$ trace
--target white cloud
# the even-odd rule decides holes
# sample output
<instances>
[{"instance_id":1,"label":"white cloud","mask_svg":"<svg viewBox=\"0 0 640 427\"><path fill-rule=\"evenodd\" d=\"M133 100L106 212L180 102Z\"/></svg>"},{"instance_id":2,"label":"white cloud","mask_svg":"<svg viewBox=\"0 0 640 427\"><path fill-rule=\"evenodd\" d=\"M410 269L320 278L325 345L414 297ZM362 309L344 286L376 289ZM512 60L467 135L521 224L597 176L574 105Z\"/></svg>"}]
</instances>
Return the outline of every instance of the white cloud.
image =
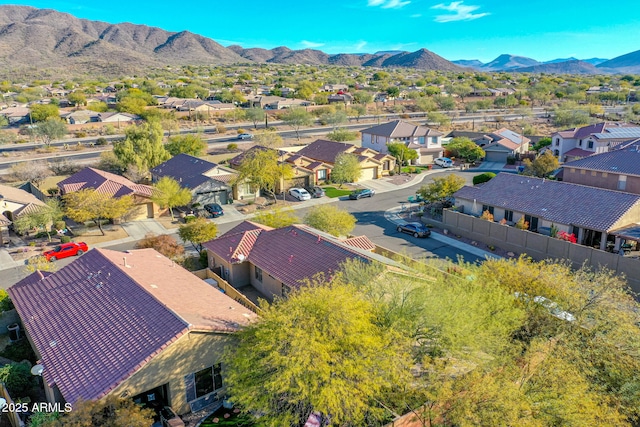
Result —
<instances>
[{"instance_id":1,"label":"white cloud","mask_svg":"<svg viewBox=\"0 0 640 427\"><path fill-rule=\"evenodd\" d=\"M413 14L409 16L412 18L418 18L422 17L422 14Z\"/></svg>"},{"instance_id":2,"label":"white cloud","mask_svg":"<svg viewBox=\"0 0 640 427\"><path fill-rule=\"evenodd\" d=\"M470 6L464 5L462 1L455 1L447 5L443 3L432 6L432 9L444 10L449 12L453 12L452 14L438 15L435 17L435 21L442 23L458 21L465 21L478 19L489 15L489 13L472 13L480 8L480 6Z\"/></svg>"},{"instance_id":3,"label":"white cloud","mask_svg":"<svg viewBox=\"0 0 640 427\"><path fill-rule=\"evenodd\" d=\"M360 52L367 44L367 42L365 41L359 41L354 47L356 52Z\"/></svg>"},{"instance_id":4,"label":"white cloud","mask_svg":"<svg viewBox=\"0 0 640 427\"><path fill-rule=\"evenodd\" d=\"M308 48L316 48L321 47L325 45L324 43L318 43L305 40L303 40L300 42L303 47Z\"/></svg>"},{"instance_id":5,"label":"white cloud","mask_svg":"<svg viewBox=\"0 0 640 427\"><path fill-rule=\"evenodd\" d=\"M401 1L403 0L368 0L367 3L368 6L379 6L384 9L398 9L406 6L411 3L409 0Z\"/></svg>"}]
</instances>

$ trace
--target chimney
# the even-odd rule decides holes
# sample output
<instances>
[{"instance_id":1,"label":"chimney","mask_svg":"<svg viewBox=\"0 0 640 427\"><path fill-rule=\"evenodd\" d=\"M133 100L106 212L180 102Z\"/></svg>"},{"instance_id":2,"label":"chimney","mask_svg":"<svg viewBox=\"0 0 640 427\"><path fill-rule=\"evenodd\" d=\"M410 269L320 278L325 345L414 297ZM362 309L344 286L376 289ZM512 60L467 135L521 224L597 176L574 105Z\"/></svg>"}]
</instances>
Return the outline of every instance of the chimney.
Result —
<instances>
[{"instance_id":1,"label":"chimney","mask_svg":"<svg viewBox=\"0 0 640 427\"><path fill-rule=\"evenodd\" d=\"M127 261L126 257L123 257L123 265L126 267L130 267L127 265Z\"/></svg>"}]
</instances>

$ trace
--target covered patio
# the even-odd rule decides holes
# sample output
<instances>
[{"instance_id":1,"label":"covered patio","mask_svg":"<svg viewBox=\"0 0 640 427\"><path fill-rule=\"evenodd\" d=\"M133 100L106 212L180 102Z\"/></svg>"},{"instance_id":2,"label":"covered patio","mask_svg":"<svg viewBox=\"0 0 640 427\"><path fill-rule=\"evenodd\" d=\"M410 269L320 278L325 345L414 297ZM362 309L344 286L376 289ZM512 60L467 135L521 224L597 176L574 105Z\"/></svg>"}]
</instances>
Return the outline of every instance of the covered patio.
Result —
<instances>
[{"instance_id":1,"label":"covered patio","mask_svg":"<svg viewBox=\"0 0 640 427\"><path fill-rule=\"evenodd\" d=\"M610 243L606 250L618 253L622 250L624 256L635 258L640 258L640 223L636 223L611 232L611 235L615 236L615 242L612 246Z\"/></svg>"}]
</instances>

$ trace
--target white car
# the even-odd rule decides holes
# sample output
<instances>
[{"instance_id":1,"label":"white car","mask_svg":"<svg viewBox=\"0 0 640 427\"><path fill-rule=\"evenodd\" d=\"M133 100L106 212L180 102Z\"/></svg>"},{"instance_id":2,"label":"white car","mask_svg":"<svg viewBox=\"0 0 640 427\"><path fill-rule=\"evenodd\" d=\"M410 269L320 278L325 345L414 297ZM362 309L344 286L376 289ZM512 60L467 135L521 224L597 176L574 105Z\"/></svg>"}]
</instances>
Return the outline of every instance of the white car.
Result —
<instances>
[{"instance_id":1,"label":"white car","mask_svg":"<svg viewBox=\"0 0 640 427\"><path fill-rule=\"evenodd\" d=\"M245 139L251 139L253 138L253 134L247 133L242 133L238 135L238 139L244 140Z\"/></svg>"},{"instance_id":2,"label":"white car","mask_svg":"<svg viewBox=\"0 0 640 427\"><path fill-rule=\"evenodd\" d=\"M289 190L289 194L293 197L300 201L310 200L312 198L311 197L310 193L306 190L302 188L292 188Z\"/></svg>"},{"instance_id":3,"label":"white car","mask_svg":"<svg viewBox=\"0 0 640 427\"><path fill-rule=\"evenodd\" d=\"M435 164L445 168L453 167L453 163L452 160L446 157L439 157L441 158L436 158L434 161Z\"/></svg>"}]
</instances>

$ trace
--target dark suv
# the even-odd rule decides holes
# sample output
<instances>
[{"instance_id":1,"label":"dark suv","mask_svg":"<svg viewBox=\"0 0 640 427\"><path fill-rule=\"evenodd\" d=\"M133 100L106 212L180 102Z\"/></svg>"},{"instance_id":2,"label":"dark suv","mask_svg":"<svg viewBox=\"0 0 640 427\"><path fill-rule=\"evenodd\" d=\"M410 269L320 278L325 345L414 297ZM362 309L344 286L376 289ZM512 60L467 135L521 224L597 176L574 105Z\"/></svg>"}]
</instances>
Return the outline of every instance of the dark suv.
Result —
<instances>
[{"instance_id":1,"label":"dark suv","mask_svg":"<svg viewBox=\"0 0 640 427\"><path fill-rule=\"evenodd\" d=\"M209 213L215 218L216 218L225 214L221 206L217 203L210 203L204 205L204 209Z\"/></svg>"},{"instance_id":2,"label":"dark suv","mask_svg":"<svg viewBox=\"0 0 640 427\"><path fill-rule=\"evenodd\" d=\"M312 186L314 187L306 187L307 192L311 195L312 198L320 198L324 196L325 196L325 192L321 187L317 186Z\"/></svg>"},{"instance_id":3,"label":"dark suv","mask_svg":"<svg viewBox=\"0 0 640 427\"><path fill-rule=\"evenodd\" d=\"M417 222L412 222L410 223L402 224L397 227L397 231L406 233L411 234L415 237L421 237L425 238L430 236L431 232L424 224Z\"/></svg>"}]
</instances>

